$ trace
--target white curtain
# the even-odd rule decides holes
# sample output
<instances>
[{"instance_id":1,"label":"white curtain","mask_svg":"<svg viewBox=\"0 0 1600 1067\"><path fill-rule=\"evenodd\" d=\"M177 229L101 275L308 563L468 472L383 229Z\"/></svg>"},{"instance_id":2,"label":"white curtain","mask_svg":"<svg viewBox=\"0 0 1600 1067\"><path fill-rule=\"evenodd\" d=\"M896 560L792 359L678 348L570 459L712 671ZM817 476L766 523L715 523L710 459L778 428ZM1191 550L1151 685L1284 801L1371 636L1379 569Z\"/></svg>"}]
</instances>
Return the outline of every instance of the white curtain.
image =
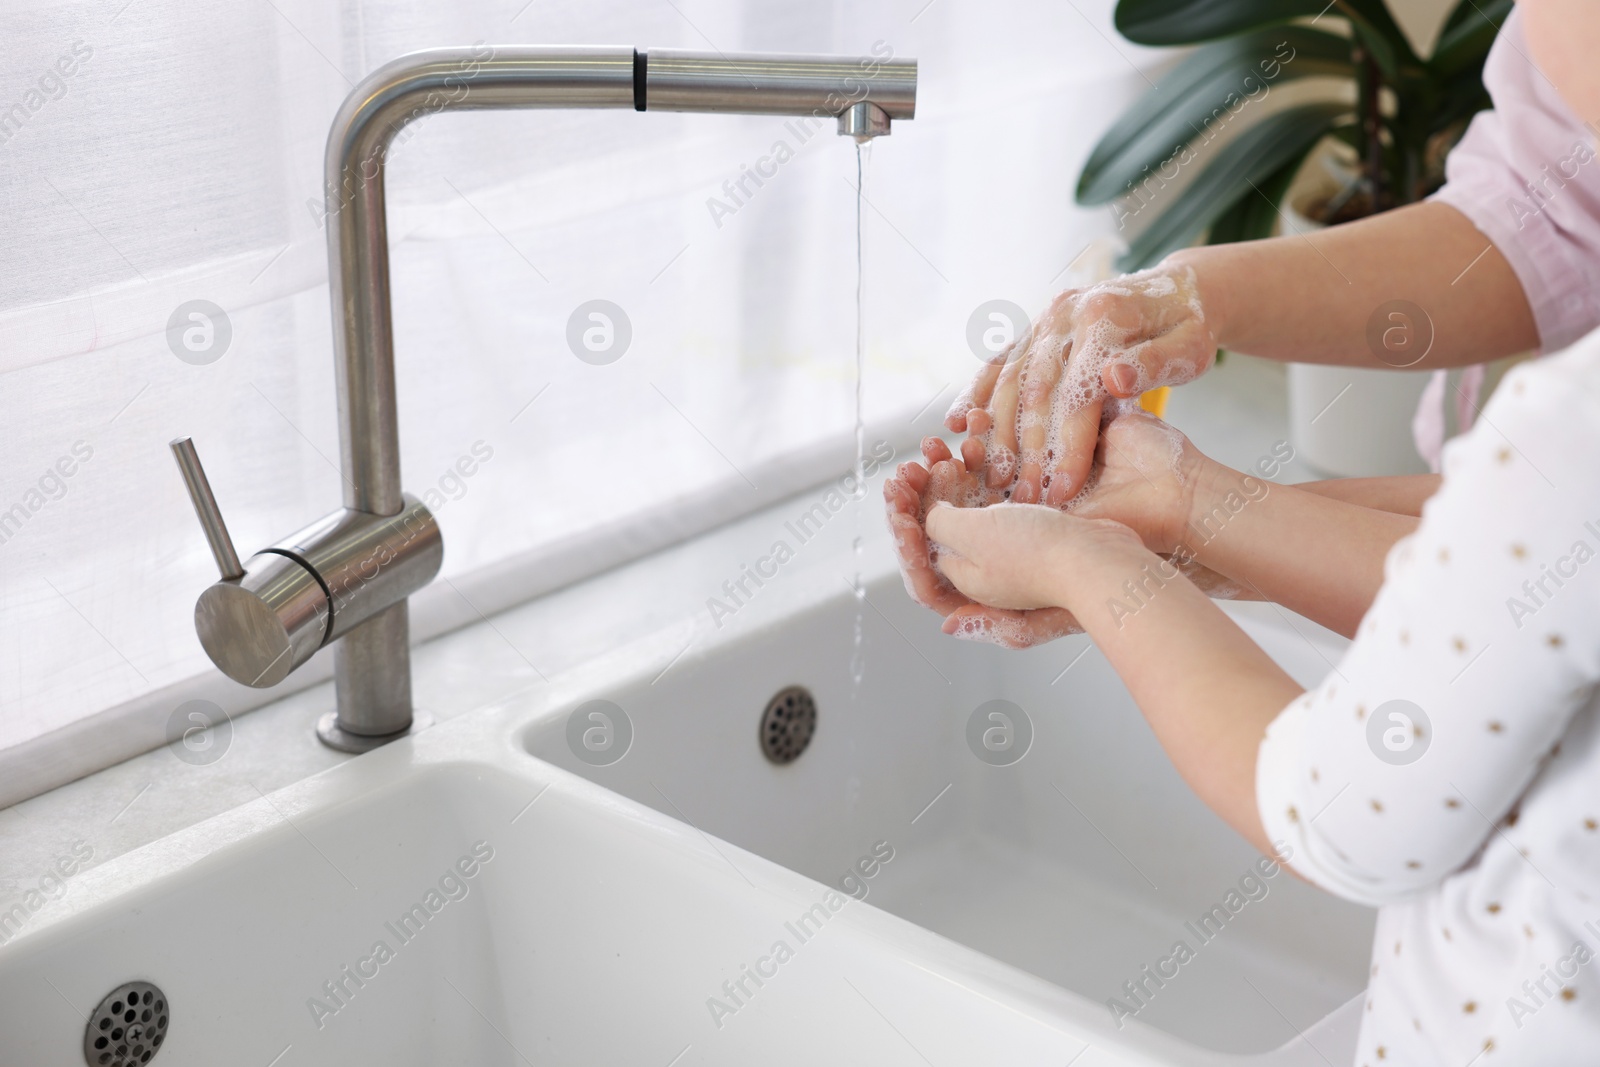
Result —
<instances>
[{"instance_id":1,"label":"white curtain","mask_svg":"<svg viewBox=\"0 0 1600 1067\"><path fill-rule=\"evenodd\" d=\"M866 414L874 436L914 441L976 365L965 339L967 318L980 302L1005 297L1032 311L1084 271L1107 220L1071 206L1076 169L1105 122L1144 86L1140 53L1112 40L1108 0L867 0L534 0L360 3L355 0L96 0L92 3L9 0L0 22L0 433L0 804L161 744L169 711L198 692L236 711L271 698L220 679L193 635L192 604L214 571L166 445L173 436L193 436L243 556L336 507L341 497L320 187L325 133L342 98L370 70L405 51L446 44L605 44L745 51L870 53L877 42L922 62L918 117L872 147L866 186ZM404 474L410 492L434 492L447 546L444 573L473 603L439 582L414 601L414 629L424 637L771 500L846 465L854 388L856 154L828 129L801 145L777 119L622 112L463 113L420 122L393 155L388 181ZM622 306L633 329L629 349L610 366L581 362L565 342L569 314L592 298ZM795 156L729 216L707 203L782 139ZM185 350L180 328L208 329L185 315L195 300L213 305L209 352Z\"/></svg>"}]
</instances>

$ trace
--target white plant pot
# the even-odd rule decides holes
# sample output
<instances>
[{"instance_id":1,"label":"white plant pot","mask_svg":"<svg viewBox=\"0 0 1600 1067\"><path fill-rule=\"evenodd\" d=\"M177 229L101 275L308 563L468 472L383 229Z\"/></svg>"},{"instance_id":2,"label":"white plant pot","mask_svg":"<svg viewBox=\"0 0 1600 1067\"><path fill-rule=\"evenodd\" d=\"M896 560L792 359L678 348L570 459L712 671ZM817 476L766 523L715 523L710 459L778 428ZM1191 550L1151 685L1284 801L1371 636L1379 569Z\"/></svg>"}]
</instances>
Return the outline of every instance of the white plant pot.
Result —
<instances>
[{"instance_id":1,"label":"white plant pot","mask_svg":"<svg viewBox=\"0 0 1600 1067\"><path fill-rule=\"evenodd\" d=\"M1293 362L1287 366L1288 409L1291 438L1298 457L1321 472L1338 478L1426 473L1430 469L1417 450L1411 428L1418 403L1431 372L1357 368ZM1309 220L1298 209L1316 190L1306 189L1291 197L1284 207L1285 232L1312 232L1326 227Z\"/></svg>"}]
</instances>

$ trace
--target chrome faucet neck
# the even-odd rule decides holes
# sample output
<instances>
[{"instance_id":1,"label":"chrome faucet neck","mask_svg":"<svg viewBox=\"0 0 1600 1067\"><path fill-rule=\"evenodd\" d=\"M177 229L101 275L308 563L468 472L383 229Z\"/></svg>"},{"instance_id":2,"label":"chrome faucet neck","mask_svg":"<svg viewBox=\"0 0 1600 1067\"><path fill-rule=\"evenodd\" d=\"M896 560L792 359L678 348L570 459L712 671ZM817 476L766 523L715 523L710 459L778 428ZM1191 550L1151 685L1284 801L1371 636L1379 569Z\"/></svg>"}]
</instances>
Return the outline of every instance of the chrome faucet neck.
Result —
<instances>
[{"instance_id":1,"label":"chrome faucet neck","mask_svg":"<svg viewBox=\"0 0 1600 1067\"><path fill-rule=\"evenodd\" d=\"M356 752L404 735L412 726L407 598L436 574L443 554L437 527L426 508L404 496L401 485L385 195L386 160L395 135L413 121L442 111L505 108L601 108L836 117L840 133L861 139L888 134L892 120L914 117L917 62L892 58L885 47L869 57L651 52L623 48L479 46L412 52L377 69L351 92L335 116L325 152L326 219L345 508L246 563L243 576L225 576L197 607L197 627L214 663L245 684L273 684L319 648L335 641L337 712L324 716L317 732L332 746ZM195 504L216 546L221 514L199 494ZM338 585L339 577L364 576L370 587Z\"/></svg>"}]
</instances>

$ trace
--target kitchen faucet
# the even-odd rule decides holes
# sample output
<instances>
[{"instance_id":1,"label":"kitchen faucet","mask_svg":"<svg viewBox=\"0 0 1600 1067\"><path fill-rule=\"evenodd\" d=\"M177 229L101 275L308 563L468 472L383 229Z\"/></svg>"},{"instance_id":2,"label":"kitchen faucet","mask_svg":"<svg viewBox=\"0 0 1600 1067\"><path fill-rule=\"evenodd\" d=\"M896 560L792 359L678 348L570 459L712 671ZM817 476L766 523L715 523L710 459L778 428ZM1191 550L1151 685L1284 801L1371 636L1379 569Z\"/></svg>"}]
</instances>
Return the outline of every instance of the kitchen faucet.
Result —
<instances>
[{"instance_id":1,"label":"kitchen faucet","mask_svg":"<svg viewBox=\"0 0 1600 1067\"><path fill-rule=\"evenodd\" d=\"M770 54L731 54L579 47L483 47L429 49L400 57L375 71L349 94L332 124L325 157L329 263L345 506L241 563L191 441L181 437L171 445L222 578L202 593L194 609L198 639L215 665L236 682L259 688L275 686L325 645L335 644L336 709L321 716L316 732L327 745L346 752L366 751L428 725L427 715L412 706L407 598L432 580L442 563L443 545L437 522L422 502L401 490L385 196L385 157L396 134L415 118L450 110L505 108L593 108L836 117L838 132L861 140L890 133L891 120L914 117L917 72L916 60Z\"/></svg>"}]
</instances>

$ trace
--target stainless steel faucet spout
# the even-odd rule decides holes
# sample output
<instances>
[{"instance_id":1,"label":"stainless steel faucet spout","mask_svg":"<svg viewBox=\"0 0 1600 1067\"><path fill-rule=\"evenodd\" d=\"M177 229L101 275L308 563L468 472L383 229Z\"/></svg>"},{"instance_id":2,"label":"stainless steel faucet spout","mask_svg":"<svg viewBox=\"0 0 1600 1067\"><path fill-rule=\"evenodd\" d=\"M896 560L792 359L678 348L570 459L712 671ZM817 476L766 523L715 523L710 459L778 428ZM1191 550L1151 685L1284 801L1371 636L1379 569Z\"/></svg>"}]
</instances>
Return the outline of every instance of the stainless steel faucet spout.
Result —
<instances>
[{"instance_id":1,"label":"stainless steel faucet spout","mask_svg":"<svg viewBox=\"0 0 1600 1067\"><path fill-rule=\"evenodd\" d=\"M385 516L401 508L383 178L388 145L410 121L445 110L497 108L600 108L835 117L861 116L859 127L839 132L855 135L887 132L889 120L915 116L916 60L793 55L721 54L605 48L476 47L428 50L401 57L374 72L351 93L332 124L325 161L329 250L346 506Z\"/></svg>"},{"instance_id":2,"label":"stainless steel faucet spout","mask_svg":"<svg viewBox=\"0 0 1600 1067\"><path fill-rule=\"evenodd\" d=\"M443 546L431 514L401 489L385 197L385 159L397 133L414 120L449 110L508 108L604 108L806 116L837 120L839 132L861 139L888 133L892 120L914 117L918 65L879 45L869 57L701 53L601 47L476 46L412 52L377 69L350 93L334 119L325 153L325 206L345 507L240 566L223 551L220 516L211 515L195 461L183 467L225 578L204 597L196 615L202 643L218 665L245 684L273 685L324 644L335 644L338 711L318 724L319 737L334 747L357 752L403 735L412 727L407 597L435 576Z\"/></svg>"},{"instance_id":3,"label":"stainless steel faucet spout","mask_svg":"<svg viewBox=\"0 0 1600 1067\"><path fill-rule=\"evenodd\" d=\"M880 46L881 55L859 58L826 56L701 53L671 50L640 52L644 83L643 110L813 116L825 120L842 115L858 104L872 103L890 119L914 118L917 75L917 61L894 59L887 48Z\"/></svg>"}]
</instances>

